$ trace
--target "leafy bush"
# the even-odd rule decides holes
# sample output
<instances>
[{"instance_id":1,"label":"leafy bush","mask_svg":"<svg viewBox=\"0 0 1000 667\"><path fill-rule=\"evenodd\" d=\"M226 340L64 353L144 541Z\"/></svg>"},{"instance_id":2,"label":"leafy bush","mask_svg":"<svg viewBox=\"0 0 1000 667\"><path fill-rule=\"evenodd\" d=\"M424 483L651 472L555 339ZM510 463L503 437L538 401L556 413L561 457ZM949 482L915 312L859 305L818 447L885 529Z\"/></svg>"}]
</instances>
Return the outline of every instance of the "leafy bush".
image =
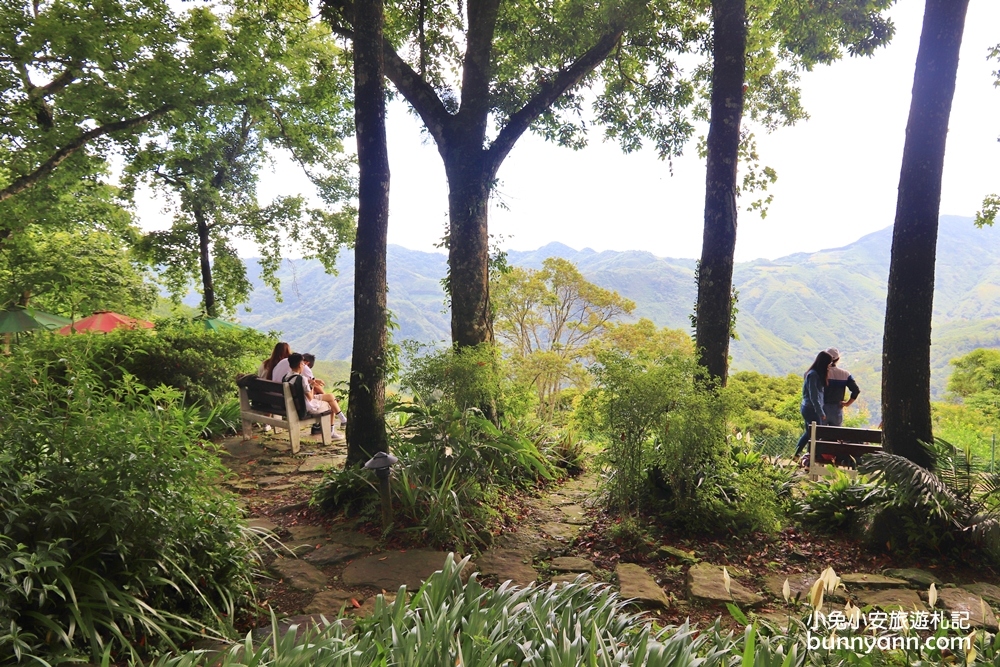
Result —
<instances>
[{"instance_id":1,"label":"leafy bush","mask_svg":"<svg viewBox=\"0 0 1000 667\"><path fill-rule=\"evenodd\" d=\"M425 403L442 403L452 410L464 411L470 408L477 408L494 414L498 423L512 424L524 421L534 410L535 394L530 387L518 385L510 379L506 363L495 346L485 344L458 350L452 348L421 355L425 346L407 340L403 345L407 363L401 382L402 386L411 390Z\"/></svg>"},{"instance_id":2,"label":"leafy bush","mask_svg":"<svg viewBox=\"0 0 1000 667\"><path fill-rule=\"evenodd\" d=\"M9 655L46 655L50 662L87 646L95 663L104 654L162 642L169 643L205 631L228 633L235 607L251 590L251 570L255 554L234 500L215 485L225 470L199 437L206 425L197 407L183 407L178 391L165 387L147 391L128 374L110 387L92 371L92 351L67 346L57 362L39 362L37 356L23 351L0 361L4 382L0 394L0 610L5 625L0 633L0 663Z\"/></svg>"},{"instance_id":3,"label":"leafy bush","mask_svg":"<svg viewBox=\"0 0 1000 667\"><path fill-rule=\"evenodd\" d=\"M831 464L831 476L808 482L803 496L796 504L794 511L795 515L804 525L832 534L842 534L856 529L862 524L867 509L871 508L880 493L878 487L870 483L864 475L853 478Z\"/></svg>"},{"instance_id":4,"label":"leafy bush","mask_svg":"<svg viewBox=\"0 0 1000 667\"><path fill-rule=\"evenodd\" d=\"M139 383L147 387L166 385L183 392L185 403L213 405L218 401L235 395L235 378L242 373L255 372L261 360L269 354L273 343L272 339L252 329L227 329L209 332L201 323L182 319L158 320L156 329L119 329L106 334L78 334L67 336L34 336L31 340L18 346L18 353L32 357L38 363L56 362L69 356L86 364L87 368L108 387L115 386L126 372L135 377Z\"/></svg>"},{"instance_id":5,"label":"leafy bush","mask_svg":"<svg viewBox=\"0 0 1000 667\"><path fill-rule=\"evenodd\" d=\"M497 519L498 495L554 478L555 468L530 439L516 434L503 432L473 408L460 413L446 404L431 405L407 404L395 407L399 425L394 431L392 450L400 461L393 471L391 487L397 513L409 532L416 533L423 543L466 546L488 543ZM367 514L372 520L378 507L377 489L371 472L352 469L330 472L317 488L313 499L328 510Z\"/></svg>"}]
</instances>

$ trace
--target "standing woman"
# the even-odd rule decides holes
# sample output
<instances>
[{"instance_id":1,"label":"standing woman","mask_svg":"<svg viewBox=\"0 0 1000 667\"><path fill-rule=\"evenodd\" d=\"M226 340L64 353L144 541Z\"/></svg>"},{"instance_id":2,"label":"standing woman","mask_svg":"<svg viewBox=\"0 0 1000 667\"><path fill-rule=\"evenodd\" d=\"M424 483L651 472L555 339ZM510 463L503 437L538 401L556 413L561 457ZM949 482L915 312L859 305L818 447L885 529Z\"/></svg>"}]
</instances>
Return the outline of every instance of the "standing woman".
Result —
<instances>
[{"instance_id":1,"label":"standing woman","mask_svg":"<svg viewBox=\"0 0 1000 667\"><path fill-rule=\"evenodd\" d=\"M258 371L257 376L263 379L270 380L272 371L278 362L290 356L291 353L289 344L285 342L279 342L274 347L271 356L263 361Z\"/></svg>"},{"instance_id":2,"label":"standing woman","mask_svg":"<svg viewBox=\"0 0 1000 667\"><path fill-rule=\"evenodd\" d=\"M832 356L823 350L817 356L814 362L805 375L802 393L803 395L800 410L805 422L805 432L800 438L795 453L796 458L802 451L810 440L810 423L824 424L826 418L823 407L824 401L824 393L827 383L829 367L832 360Z\"/></svg>"}]
</instances>

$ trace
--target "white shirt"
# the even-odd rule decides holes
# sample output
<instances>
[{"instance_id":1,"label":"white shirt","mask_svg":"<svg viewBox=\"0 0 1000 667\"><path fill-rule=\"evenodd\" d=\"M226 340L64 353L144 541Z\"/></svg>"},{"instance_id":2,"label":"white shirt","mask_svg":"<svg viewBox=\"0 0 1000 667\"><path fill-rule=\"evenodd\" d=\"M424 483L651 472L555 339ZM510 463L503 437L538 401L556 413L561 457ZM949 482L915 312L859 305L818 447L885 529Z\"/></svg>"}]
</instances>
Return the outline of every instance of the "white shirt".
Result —
<instances>
[{"instance_id":1,"label":"white shirt","mask_svg":"<svg viewBox=\"0 0 1000 667\"><path fill-rule=\"evenodd\" d=\"M281 382L285 376L291 374L290 366L287 357L277 363L271 373L271 381ZM311 368L304 362L302 362L301 370L301 374L307 381L311 390L312 385L313 375Z\"/></svg>"}]
</instances>

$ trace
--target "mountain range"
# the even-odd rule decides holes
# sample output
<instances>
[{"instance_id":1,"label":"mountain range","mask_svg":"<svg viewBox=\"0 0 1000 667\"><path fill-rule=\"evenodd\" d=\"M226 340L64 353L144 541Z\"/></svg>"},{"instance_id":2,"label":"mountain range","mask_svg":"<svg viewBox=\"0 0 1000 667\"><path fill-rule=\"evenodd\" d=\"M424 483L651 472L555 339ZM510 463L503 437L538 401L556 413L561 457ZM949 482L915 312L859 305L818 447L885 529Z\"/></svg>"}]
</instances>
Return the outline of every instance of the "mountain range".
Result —
<instances>
[{"instance_id":1,"label":"mountain range","mask_svg":"<svg viewBox=\"0 0 1000 667\"><path fill-rule=\"evenodd\" d=\"M733 283L738 292L737 334L731 347L732 369L777 374L802 373L818 351L834 345L842 351L842 366L855 373L869 408L877 410L882 334L892 230L887 227L840 248L791 255L771 261L762 259L736 264ZM933 393L940 398L945 389L950 360L978 347L1000 347L1000 229L976 229L969 217L941 217L937 255L932 357ZM248 262L254 290L241 322L259 329L278 331L295 349L312 351L321 359L349 359L351 352L353 317L353 252L348 250L338 259L338 275L327 275L317 261L286 261L279 272L284 300L278 303L273 292L262 284L256 262ZM547 257L561 257L574 262L587 279L636 302L635 317L647 317L661 326L690 330L690 317L695 299L695 260L657 257L648 252L576 250L560 243L551 243L533 251L510 251L507 258L514 265L537 269ZM388 303L400 328L394 337L435 343L449 339L449 318L440 281L446 272L446 255L388 246Z\"/></svg>"}]
</instances>

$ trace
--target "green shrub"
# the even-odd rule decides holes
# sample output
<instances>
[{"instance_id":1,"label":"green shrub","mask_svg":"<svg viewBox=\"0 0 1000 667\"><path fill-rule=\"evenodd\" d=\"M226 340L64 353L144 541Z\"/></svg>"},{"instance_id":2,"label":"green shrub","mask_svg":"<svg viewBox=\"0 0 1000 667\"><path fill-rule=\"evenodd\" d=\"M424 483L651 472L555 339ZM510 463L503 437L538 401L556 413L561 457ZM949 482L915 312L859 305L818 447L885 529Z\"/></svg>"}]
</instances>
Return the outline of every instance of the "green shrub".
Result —
<instances>
[{"instance_id":1,"label":"green shrub","mask_svg":"<svg viewBox=\"0 0 1000 667\"><path fill-rule=\"evenodd\" d=\"M857 530L862 525L867 510L871 508L880 494L878 487L870 483L864 475L854 478L832 465L828 467L832 475L808 482L803 497L797 501L794 511L797 518L806 526L831 534L840 534Z\"/></svg>"},{"instance_id":2,"label":"green shrub","mask_svg":"<svg viewBox=\"0 0 1000 667\"><path fill-rule=\"evenodd\" d=\"M87 365L88 369L109 388L119 382L125 373L131 374L145 387L170 386L183 393L186 404L213 405L219 401L236 395L235 380L238 375L256 371L262 359L269 354L274 340L252 329L237 328L209 331L201 323L183 319L158 320L156 329L119 329L106 334L83 333L66 336L51 335L37 336L16 347L16 354L30 357L36 363L56 362L69 356Z\"/></svg>"},{"instance_id":3,"label":"green shrub","mask_svg":"<svg viewBox=\"0 0 1000 667\"><path fill-rule=\"evenodd\" d=\"M255 553L234 499L216 485L225 472L214 453L198 439L206 424L198 407L183 407L178 391L165 387L148 391L129 375L109 388L91 369L94 359L68 346L59 362L39 362L34 355L18 354L0 360L0 509L0 619L0 663L12 654L45 655L49 662L88 647L95 663L106 650L116 653L208 632L228 633L235 608L251 591L251 574Z\"/></svg>"},{"instance_id":4,"label":"green shrub","mask_svg":"<svg viewBox=\"0 0 1000 667\"><path fill-rule=\"evenodd\" d=\"M423 354L425 346L408 341L403 346L407 363L400 384L414 393L425 403L441 403L453 410L464 411L470 408L481 409L495 416L497 422L509 425L524 421L533 413L536 399L532 388L513 382L506 363L495 346L485 344L458 350L451 348Z\"/></svg>"},{"instance_id":5,"label":"green shrub","mask_svg":"<svg viewBox=\"0 0 1000 667\"><path fill-rule=\"evenodd\" d=\"M519 435L502 432L474 408L459 413L446 404L406 404L394 407L399 426L393 432L392 451L400 462L394 467L391 485L397 516L407 531L415 533L422 542L435 545L467 547L486 543L497 519L498 494L529 487L541 480L552 480L556 469L530 439ZM354 468L328 474L314 492L314 500L328 510L362 514L365 518L374 519L378 510L377 490L372 473Z\"/></svg>"}]
</instances>

